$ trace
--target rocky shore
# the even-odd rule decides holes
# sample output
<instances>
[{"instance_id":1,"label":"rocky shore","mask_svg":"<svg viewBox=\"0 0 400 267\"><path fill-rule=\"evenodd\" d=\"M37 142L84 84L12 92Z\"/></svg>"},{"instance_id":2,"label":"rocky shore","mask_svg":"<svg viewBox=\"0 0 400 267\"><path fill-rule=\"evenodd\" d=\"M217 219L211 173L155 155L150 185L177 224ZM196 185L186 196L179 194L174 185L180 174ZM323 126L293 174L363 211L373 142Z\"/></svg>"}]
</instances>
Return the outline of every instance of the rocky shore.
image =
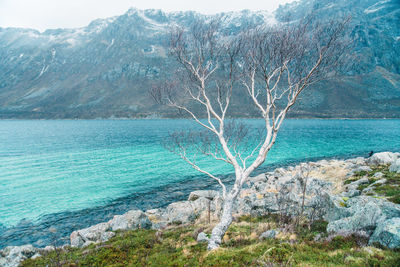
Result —
<instances>
[{"instance_id":1,"label":"rocky shore","mask_svg":"<svg viewBox=\"0 0 400 267\"><path fill-rule=\"evenodd\" d=\"M374 154L369 158L357 158L345 160L323 160L315 162L302 163L298 165L282 168L251 178L243 190L235 206L234 213L236 217L241 215L262 216L269 214L277 214L291 218L305 218L310 221L322 219L328 222L327 231L332 235L343 235L356 234L365 239L365 243L371 245L379 245L393 249L400 248L400 205L398 201L382 193L382 188L391 184L381 169L385 168L391 173L400 173L400 153L383 152ZM110 221L101 223L84 229L77 230L70 234L70 247L85 247L91 244L104 242L115 236L115 231L141 229L164 229L170 225L193 224L208 222L217 220L221 211L222 200L219 192L211 190L191 191L187 201L174 202L163 208L144 211L138 210L131 210L124 214L115 216ZM25 259L39 257L47 251L64 248L55 248L51 246L44 248L36 248L31 245L7 247L0 251L0 265L5 267L16 266ZM286 225L281 228L270 230L261 234L259 238L273 238L279 232L288 230ZM206 233L200 233L198 237L199 242L207 241Z\"/></svg>"}]
</instances>

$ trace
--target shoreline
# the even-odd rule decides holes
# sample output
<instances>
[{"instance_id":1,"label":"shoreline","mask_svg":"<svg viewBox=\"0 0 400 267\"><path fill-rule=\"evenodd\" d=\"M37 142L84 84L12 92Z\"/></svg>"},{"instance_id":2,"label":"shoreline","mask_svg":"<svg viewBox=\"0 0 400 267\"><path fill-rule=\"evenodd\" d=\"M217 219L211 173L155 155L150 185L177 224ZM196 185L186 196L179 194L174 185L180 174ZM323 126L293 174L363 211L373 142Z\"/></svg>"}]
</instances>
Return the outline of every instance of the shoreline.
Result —
<instances>
[{"instance_id":1,"label":"shoreline","mask_svg":"<svg viewBox=\"0 0 400 267\"><path fill-rule=\"evenodd\" d=\"M400 185L400 152L379 152L367 158L359 157L345 159L324 159L316 161L304 161L296 165L291 164L249 178L236 201L233 210L233 219L245 216L267 216L273 214L283 214L292 218L299 218L304 215L309 221L323 220L327 223L326 234L345 237L356 234L365 238L368 245L372 246L377 243L390 249L400 249L400 190L394 198L389 194L381 195L378 190L384 186L391 186L395 188ZM157 231L164 231L180 225L184 226L195 225L202 227L207 226L208 232L218 220L222 210L223 201L218 190L198 190L191 192L185 201L172 202L164 208L154 208L146 210L131 210L121 215L115 215L110 219L83 229L73 231L70 235L70 242L63 245L52 244L42 248L28 244L20 246L8 246L0 251L0 266L4 262L8 266L17 266L22 261L30 258L35 259L55 250L67 251L71 248L84 248L92 245L99 246L118 235L119 231L127 231L145 229L151 229ZM290 225L280 225L278 229L272 231L291 233ZM296 210L303 201L301 216ZM283 205L289 205L282 209L282 201L290 201ZM271 230L261 234L260 238ZM302 187L305 180L307 187ZM48 230L53 231L51 226Z\"/></svg>"},{"instance_id":2,"label":"shoreline","mask_svg":"<svg viewBox=\"0 0 400 267\"><path fill-rule=\"evenodd\" d=\"M0 118L0 121L126 121L133 120L131 121L140 120L193 120L189 117L185 118L175 118L163 117L155 118L157 117L152 118L140 117L134 117L130 118ZM341 117L289 117L284 120L400 120L400 117ZM263 118L259 117L235 117L226 119L237 119L241 120L243 119L260 120ZM207 119L205 118L199 118L202 119Z\"/></svg>"},{"instance_id":3,"label":"shoreline","mask_svg":"<svg viewBox=\"0 0 400 267\"><path fill-rule=\"evenodd\" d=\"M58 213L44 215L42 220L33 223L26 221L15 226L0 228L0 236L9 242L0 242L0 249L12 245L17 246L29 243L33 244L38 247L46 247L55 241L45 241L53 238L54 234L49 233L48 228L53 227L57 229L57 239L56 243L61 245L62 241L69 237L70 233L76 230L91 226L106 220L110 219L115 215L122 214L133 209L149 209L164 208L172 203L185 200L191 191L202 190L220 190L219 186L211 179L202 175L192 177L188 176L184 183L184 187L179 187L171 197L170 188L174 189L177 183L172 183L159 188L155 188L145 192L136 192L123 197L111 200L108 204L92 207L76 211L66 211ZM306 158L299 160L291 160L262 167L254 171L253 176L272 171L279 168L285 168L307 162L315 162L323 160L346 160L362 156L367 157L369 151L363 151L363 152L330 156ZM233 173L223 175L229 186L234 180L229 181ZM157 198L152 201L147 200L148 195L152 195ZM190 186L198 181L202 181L198 185L202 187ZM36 238L27 238L27 236L31 236L35 233ZM81 222L73 226L75 220ZM137 199L142 203L137 203ZM147 206L146 203L152 203ZM158 204L162 201L162 205ZM126 208L119 208L124 206Z\"/></svg>"}]
</instances>

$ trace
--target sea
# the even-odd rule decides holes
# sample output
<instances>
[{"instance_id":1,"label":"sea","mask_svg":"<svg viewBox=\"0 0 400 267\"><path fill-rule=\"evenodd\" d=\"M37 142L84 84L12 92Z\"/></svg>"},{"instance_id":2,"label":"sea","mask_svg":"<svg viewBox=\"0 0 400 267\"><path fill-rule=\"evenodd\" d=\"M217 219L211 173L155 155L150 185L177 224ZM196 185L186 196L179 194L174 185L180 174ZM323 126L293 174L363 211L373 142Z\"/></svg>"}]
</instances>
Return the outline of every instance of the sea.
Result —
<instances>
[{"instance_id":1,"label":"sea","mask_svg":"<svg viewBox=\"0 0 400 267\"><path fill-rule=\"evenodd\" d=\"M68 243L69 234L73 231L112 219L113 215L120 214L132 209L140 209L145 210L165 206L172 202L186 199L191 191L196 190L211 189L220 190L215 181L195 170L171 150L171 134L178 133L196 132L202 129L193 121L186 119L133 119L131 120L0 120L0 249L6 246L30 244L40 247L54 244L59 245ZM342 159L360 156L367 157L371 151L400 151L400 120L382 119L349 120L345 119L286 119L280 131L276 143L264 163L255 174L282 166L293 165L303 161L315 161L320 159L337 158ZM193 151L196 163L209 172L220 177L229 185L232 181L232 169L227 163L197 154ZM250 131L245 139L245 146L251 147L257 144L260 136L257 129L261 129L264 122L260 119L238 119Z\"/></svg>"}]
</instances>

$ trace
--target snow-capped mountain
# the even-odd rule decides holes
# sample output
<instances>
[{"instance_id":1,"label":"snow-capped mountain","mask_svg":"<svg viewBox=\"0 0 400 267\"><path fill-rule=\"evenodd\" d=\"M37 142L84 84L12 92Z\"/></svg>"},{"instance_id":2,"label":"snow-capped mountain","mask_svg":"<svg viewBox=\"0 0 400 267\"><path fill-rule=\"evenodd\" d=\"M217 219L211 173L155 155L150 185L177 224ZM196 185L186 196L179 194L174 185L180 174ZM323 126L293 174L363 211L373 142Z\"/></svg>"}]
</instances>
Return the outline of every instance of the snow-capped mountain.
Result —
<instances>
[{"instance_id":1,"label":"snow-capped mountain","mask_svg":"<svg viewBox=\"0 0 400 267\"><path fill-rule=\"evenodd\" d=\"M168 56L167 48L170 25L188 26L197 19L211 19L212 17L193 12L180 12L166 13L159 10L146 10L130 9L123 15L105 19L97 19L84 28L48 30L42 33L32 29L0 28L0 118L86 118L109 117L174 116L173 111L161 109L153 104L146 91L154 79L162 79L168 75L168 66L174 64ZM360 58L360 62L349 75L315 88L311 91L313 98L304 97L292 114L299 116L341 116L350 117L373 116L400 117L400 3L396 0L379 1L375 0L305 0L281 6L274 14L262 11L255 12L247 11L217 14L221 17L225 29L234 33L246 25L264 23L273 24L289 16L293 21L313 11L320 20L348 14L352 16L351 36L356 42L356 52ZM242 116L253 116L257 115L243 105L237 105L238 114Z\"/></svg>"}]
</instances>

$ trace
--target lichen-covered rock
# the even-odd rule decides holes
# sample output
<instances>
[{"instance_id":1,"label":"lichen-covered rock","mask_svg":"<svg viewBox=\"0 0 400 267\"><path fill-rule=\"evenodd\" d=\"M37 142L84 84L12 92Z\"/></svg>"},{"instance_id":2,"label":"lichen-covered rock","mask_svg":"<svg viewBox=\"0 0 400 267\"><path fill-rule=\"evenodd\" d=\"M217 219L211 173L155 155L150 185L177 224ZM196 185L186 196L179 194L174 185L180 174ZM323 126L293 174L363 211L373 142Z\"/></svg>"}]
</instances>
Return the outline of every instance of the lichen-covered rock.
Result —
<instances>
[{"instance_id":1,"label":"lichen-covered rock","mask_svg":"<svg viewBox=\"0 0 400 267\"><path fill-rule=\"evenodd\" d=\"M260 182L266 182L267 180L265 173L262 173L254 177L250 177L249 180L249 181L253 183Z\"/></svg>"},{"instance_id":2,"label":"lichen-covered rock","mask_svg":"<svg viewBox=\"0 0 400 267\"><path fill-rule=\"evenodd\" d=\"M140 210L132 210L122 215L117 215L113 217L113 219L108 222L109 225L113 231L120 230L124 230L145 229L150 229L151 227L151 223L145 213Z\"/></svg>"},{"instance_id":3,"label":"lichen-covered rock","mask_svg":"<svg viewBox=\"0 0 400 267\"><path fill-rule=\"evenodd\" d=\"M343 199L344 198L324 193L326 194L322 194L319 198L319 201L323 207L324 211L324 219L329 222L335 221L344 218L351 216L352 214L346 206L346 204Z\"/></svg>"},{"instance_id":4,"label":"lichen-covered rock","mask_svg":"<svg viewBox=\"0 0 400 267\"><path fill-rule=\"evenodd\" d=\"M389 169L390 172L393 172L400 173L400 158L398 159L392 163Z\"/></svg>"},{"instance_id":5,"label":"lichen-covered rock","mask_svg":"<svg viewBox=\"0 0 400 267\"><path fill-rule=\"evenodd\" d=\"M274 230L269 230L265 232L262 233L259 237L259 239L272 239L276 237L276 236L279 232L278 230L272 229Z\"/></svg>"},{"instance_id":6,"label":"lichen-covered rock","mask_svg":"<svg viewBox=\"0 0 400 267\"><path fill-rule=\"evenodd\" d=\"M168 224L165 218L163 217L164 211L163 209L150 209L152 210L147 210L145 213L152 224L152 229L159 230L165 228L167 225Z\"/></svg>"},{"instance_id":7,"label":"lichen-covered rock","mask_svg":"<svg viewBox=\"0 0 400 267\"><path fill-rule=\"evenodd\" d=\"M335 233L345 231L349 231L349 232L361 230L371 234L376 227L378 222L382 220L382 212L380 208L377 204L372 202L368 202L364 207L360 207L353 215L345 218L330 222L327 227L327 231L332 233L333 232Z\"/></svg>"},{"instance_id":8,"label":"lichen-covered rock","mask_svg":"<svg viewBox=\"0 0 400 267\"><path fill-rule=\"evenodd\" d=\"M193 223L196 219L197 218L194 207L192 206L190 201L179 201L181 202L176 202L169 204L165 210L163 215L168 223L180 224Z\"/></svg>"},{"instance_id":9,"label":"lichen-covered rock","mask_svg":"<svg viewBox=\"0 0 400 267\"><path fill-rule=\"evenodd\" d=\"M371 237L369 241L370 244L377 242L383 245L392 249L396 248L400 248L400 217L396 217L398 218L393 218L385 221L377 226L376 230L375 231Z\"/></svg>"},{"instance_id":10,"label":"lichen-covered rock","mask_svg":"<svg viewBox=\"0 0 400 267\"><path fill-rule=\"evenodd\" d=\"M207 241L208 243L209 239L205 233L203 232L202 232L198 234L197 238L197 242L201 243L202 242L206 243Z\"/></svg>"},{"instance_id":11,"label":"lichen-covered rock","mask_svg":"<svg viewBox=\"0 0 400 267\"><path fill-rule=\"evenodd\" d=\"M32 257L38 253L38 249L29 244L30 245L16 246L9 246L4 249L0 251L0 266L3 267L15 267L19 265L19 263L26 259L32 258Z\"/></svg>"},{"instance_id":12,"label":"lichen-covered rock","mask_svg":"<svg viewBox=\"0 0 400 267\"><path fill-rule=\"evenodd\" d=\"M349 190L353 190L357 189L360 185L369 183L369 182L368 178L364 177L365 178L362 178L353 182L352 182L345 187Z\"/></svg>"},{"instance_id":13,"label":"lichen-covered rock","mask_svg":"<svg viewBox=\"0 0 400 267\"><path fill-rule=\"evenodd\" d=\"M104 242L108 240L115 235L115 233L111 231L111 227L109 223L99 223L101 224L94 225L90 227L72 232L70 236L70 242L72 247L82 247L86 245L84 244L88 245L88 241L95 243L102 242Z\"/></svg>"},{"instance_id":14,"label":"lichen-covered rock","mask_svg":"<svg viewBox=\"0 0 400 267\"><path fill-rule=\"evenodd\" d=\"M400 217L400 205L389 202L385 200L367 196L360 196L348 199L345 203L344 208L349 215L332 221L328 219L329 223L327 227L327 231L333 233L341 232L346 231L344 232L364 231L370 235L374 233L375 229L387 221L396 218Z\"/></svg>"},{"instance_id":15,"label":"lichen-covered rock","mask_svg":"<svg viewBox=\"0 0 400 267\"><path fill-rule=\"evenodd\" d=\"M350 190L342 192L340 195L340 196L345 197L346 197L350 198L355 197L360 195L360 191L356 189L350 189Z\"/></svg>"},{"instance_id":16,"label":"lichen-covered rock","mask_svg":"<svg viewBox=\"0 0 400 267\"><path fill-rule=\"evenodd\" d=\"M188 200L190 201L194 201L201 197L211 200L212 200L220 194L217 191L213 190L197 190L199 191L194 191L189 194Z\"/></svg>"},{"instance_id":17,"label":"lichen-covered rock","mask_svg":"<svg viewBox=\"0 0 400 267\"><path fill-rule=\"evenodd\" d=\"M397 153L387 152L383 152L379 153L376 153L374 154L367 160L368 164L373 165L382 165L391 164L398 158L398 154Z\"/></svg>"}]
</instances>

